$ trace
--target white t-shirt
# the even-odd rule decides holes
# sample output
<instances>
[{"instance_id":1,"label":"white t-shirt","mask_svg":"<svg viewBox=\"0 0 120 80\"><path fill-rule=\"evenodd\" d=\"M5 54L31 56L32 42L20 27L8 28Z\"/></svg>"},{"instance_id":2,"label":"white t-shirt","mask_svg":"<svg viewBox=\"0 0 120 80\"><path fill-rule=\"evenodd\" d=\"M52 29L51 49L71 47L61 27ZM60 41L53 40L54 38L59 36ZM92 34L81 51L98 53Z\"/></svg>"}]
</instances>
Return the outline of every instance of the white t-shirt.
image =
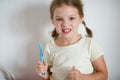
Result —
<instances>
[{"instance_id":1,"label":"white t-shirt","mask_svg":"<svg viewBox=\"0 0 120 80\"><path fill-rule=\"evenodd\" d=\"M91 62L98 58L99 57L103 54L103 52L99 47L94 41L92 38L85 37L81 37L83 38L81 39L77 42L71 45L62 47L56 45L54 41L55 40L51 40L46 46L44 52L45 60L48 64L50 67L51 65L50 72L52 72L51 77L50 75L50 80L68 80L68 74L74 65L82 74L90 74L94 72L94 70L93 66Z\"/></svg>"}]
</instances>

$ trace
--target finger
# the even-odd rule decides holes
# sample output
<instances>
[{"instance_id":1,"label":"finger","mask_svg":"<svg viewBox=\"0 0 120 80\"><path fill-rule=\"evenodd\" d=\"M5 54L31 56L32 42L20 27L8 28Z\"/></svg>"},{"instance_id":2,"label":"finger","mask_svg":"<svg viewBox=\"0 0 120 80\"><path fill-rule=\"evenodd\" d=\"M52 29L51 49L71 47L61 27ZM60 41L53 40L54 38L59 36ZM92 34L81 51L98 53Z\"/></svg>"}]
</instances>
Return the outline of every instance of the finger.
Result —
<instances>
[{"instance_id":1,"label":"finger","mask_svg":"<svg viewBox=\"0 0 120 80\"><path fill-rule=\"evenodd\" d=\"M41 65L39 65L36 67L38 70L45 69L45 66Z\"/></svg>"},{"instance_id":2,"label":"finger","mask_svg":"<svg viewBox=\"0 0 120 80\"><path fill-rule=\"evenodd\" d=\"M36 71L39 76L43 77L45 75L41 74L44 72Z\"/></svg>"},{"instance_id":3,"label":"finger","mask_svg":"<svg viewBox=\"0 0 120 80\"><path fill-rule=\"evenodd\" d=\"M71 71L70 70L69 75L73 75L75 72L76 71Z\"/></svg>"},{"instance_id":4,"label":"finger","mask_svg":"<svg viewBox=\"0 0 120 80\"><path fill-rule=\"evenodd\" d=\"M36 70L41 71L47 71L43 68L39 68Z\"/></svg>"},{"instance_id":5,"label":"finger","mask_svg":"<svg viewBox=\"0 0 120 80\"><path fill-rule=\"evenodd\" d=\"M68 76L69 78L69 80L74 80L74 74L72 74Z\"/></svg>"},{"instance_id":6,"label":"finger","mask_svg":"<svg viewBox=\"0 0 120 80\"><path fill-rule=\"evenodd\" d=\"M71 74L70 73L69 78L73 78L74 76L75 75Z\"/></svg>"},{"instance_id":7,"label":"finger","mask_svg":"<svg viewBox=\"0 0 120 80\"><path fill-rule=\"evenodd\" d=\"M45 71L45 66L42 64L40 64L36 66L37 70L40 71Z\"/></svg>"},{"instance_id":8,"label":"finger","mask_svg":"<svg viewBox=\"0 0 120 80\"><path fill-rule=\"evenodd\" d=\"M37 74L39 74L41 76L45 75L45 69L36 69Z\"/></svg>"},{"instance_id":9,"label":"finger","mask_svg":"<svg viewBox=\"0 0 120 80\"><path fill-rule=\"evenodd\" d=\"M73 78L75 73L75 71L70 71L68 75L69 75L70 78Z\"/></svg>"},{"instance_id":10,"label":"finger","mask_svg":"<svg viewBox=\"0 0 120 80\"><path fill-rule=\"evenodd\" d=\"M37 68L44 68L45 67L43 63L41 63L37 65Z\"/></svg>"},{"instance_id":11,"label":"finger","mask_svg":"<svg viewBox=\"0 0 120 80\"><path fill-rule=\"evenodd\" d=\"M44 63L45 68L47 71L48 67L48 65L45 61Z\"/></svg>"},{"instance_id":12,"label":"finger","mask_svg":"<svg viewBox=\"0 0 120 80\"><path fill-rule=\"evenodd\" d=\"M41 72L42 71L38 70L38 68L36 68L36 73L40 76L41 76Z\"/></svg>"},{"instance_id":13,"label":"finger","mask_svg":"<svg viewBox=\"0 0 120 80\"><path fill-rule=\"evenodd\" d=\"M75 65L74 67L73 65L72 70L75 71L76 69Z\"/></svg>"},{"instance_id":14,"label":"finger","mask_svg":"<svg viewBox=\"0 0 120 80\"><path fill-rule=\"evenodd\" d=\"M48 65L45 61L44 64L46 67Z\"/></svg>"},{"instance_id":15,"label":"finger","mask_svg":"<svg viewBox=\"0 0 120 80\"><path fill-rule=\"evenodd\" d=\"M38 65L43 64L45 64L43 62L39 61L38 60Z\"/></svg>"}]
</instances>

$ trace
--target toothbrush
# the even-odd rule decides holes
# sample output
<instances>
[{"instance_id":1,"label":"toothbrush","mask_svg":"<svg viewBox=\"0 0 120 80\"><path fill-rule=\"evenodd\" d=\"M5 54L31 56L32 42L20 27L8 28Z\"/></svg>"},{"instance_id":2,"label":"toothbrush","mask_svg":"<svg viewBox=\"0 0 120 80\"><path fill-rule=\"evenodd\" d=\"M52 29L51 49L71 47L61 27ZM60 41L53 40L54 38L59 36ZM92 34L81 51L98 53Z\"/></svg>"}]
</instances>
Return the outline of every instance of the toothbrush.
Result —
<instances>
[{"instance_id":1,"label":"toothbrush","mask_svg":"<svg viewBox=\"0 0 120 80\"><path fill-rule=\"evenodd\" d=\"M40 61L43 62L44 62L44 58L42 48L42 44L39 44L38 46L40 51L39 56L40 54ZM45 74L45 72L40 73L44 76Z\"/></svg>"},{"instance_id":2,"label":"toothbrush","mask_svg":"<svg viewBox=\"0 0 120 80\"><path fill-rule=\"evenodd\" d=\"M44 62L44 58L42 48L42 44L39 44L40 55L39 53L40 57L40 61L43 62Z\"/></svg>"}]
</instances>

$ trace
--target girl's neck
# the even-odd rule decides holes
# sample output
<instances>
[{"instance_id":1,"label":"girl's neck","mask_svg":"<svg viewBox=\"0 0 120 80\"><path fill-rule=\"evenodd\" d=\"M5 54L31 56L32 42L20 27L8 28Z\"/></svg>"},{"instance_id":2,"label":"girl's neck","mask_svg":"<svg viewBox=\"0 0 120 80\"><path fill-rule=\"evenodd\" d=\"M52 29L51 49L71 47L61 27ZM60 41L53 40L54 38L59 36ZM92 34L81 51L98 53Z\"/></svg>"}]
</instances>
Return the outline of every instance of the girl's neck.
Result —
<instances>
[{"instance_id":1,"label":"girl's neck","mask_svg":"<svg viewBox=\"0 0 120 80\"><path fill-rule=\"evenodd\" d=\"M73 44L77 42L81 39L81 35L79 34L75 35L77 36L71 36L71 38L65 38L59 37L56 39L55 40L56 45L61 46L67 46Z\"/></svg>"}]
</instances>

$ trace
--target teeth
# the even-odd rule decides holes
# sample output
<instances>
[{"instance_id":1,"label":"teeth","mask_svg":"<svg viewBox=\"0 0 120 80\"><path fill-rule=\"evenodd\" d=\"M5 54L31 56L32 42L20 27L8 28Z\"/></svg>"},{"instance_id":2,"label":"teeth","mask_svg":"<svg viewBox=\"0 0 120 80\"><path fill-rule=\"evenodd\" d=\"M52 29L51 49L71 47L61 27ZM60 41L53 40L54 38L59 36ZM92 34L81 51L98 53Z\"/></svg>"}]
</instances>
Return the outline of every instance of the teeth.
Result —
<instances>
[{"instance_id":1,"label":"teeth","mask_svg":"<svg viewBox=\"0 0 120 80\"><path fill-rule=\"evenodd\" d=\"M71 30L69 29L63 29L63 32L69 32Z\"/></svg>"},{"instance_id":2,"label":"teeth","mask_svg":"<svg viewBox=\"0 0 120 80\"><path fill-rule=\"evenodd\" d=\"M71 30L64 30L64 32L69 32Z\"/></svg>"}]
</instances>

